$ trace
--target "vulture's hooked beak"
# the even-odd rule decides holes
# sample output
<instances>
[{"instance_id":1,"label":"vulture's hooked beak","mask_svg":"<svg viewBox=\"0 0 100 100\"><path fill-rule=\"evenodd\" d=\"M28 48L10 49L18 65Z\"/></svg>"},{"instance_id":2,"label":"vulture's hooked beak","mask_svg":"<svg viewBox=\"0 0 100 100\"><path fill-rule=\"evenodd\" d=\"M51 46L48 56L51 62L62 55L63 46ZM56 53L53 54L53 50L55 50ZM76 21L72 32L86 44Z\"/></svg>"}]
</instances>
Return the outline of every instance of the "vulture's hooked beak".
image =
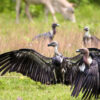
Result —
<instances>
[{"instance_id":1,"label":"vulture's hooked beak","mask_svg":"<svg viewBox=\"0 0 100 100\"><path fill-rule=\"evenodd\" d=\"M57 26L60 26L60 24L57 24Z\"/></svg>"},{"instance_id":2,"label":"vulture's hooked beak","mask_svg":"<svg viewBox=\"0 0 100 100\"><path fill-rule=\"evenodd\" d=\"M48 46L53 46L54 47L55 46L53 42L51 43L49 43Z\"/></svg>"},{"instance_id":3,"label":"vulture's hooked beak","mask_svg":"<svg viewBox=\"0 0 100 100\"><path fill-rule=\"evenodd\" d=\"M81 52L80 49L77 49L76 52Z\"/></svg>"},{"instance_id":4,"label":"vulture's hooked beak","mask_svg":"<svg viewBox=\"0 0 100 100\"><path fill-rule=\"evenodd\" d=\"M58 43L55 41L52 42L47 45L50 46L54 47L58 46Z\"/></svg>"}]
</instances>

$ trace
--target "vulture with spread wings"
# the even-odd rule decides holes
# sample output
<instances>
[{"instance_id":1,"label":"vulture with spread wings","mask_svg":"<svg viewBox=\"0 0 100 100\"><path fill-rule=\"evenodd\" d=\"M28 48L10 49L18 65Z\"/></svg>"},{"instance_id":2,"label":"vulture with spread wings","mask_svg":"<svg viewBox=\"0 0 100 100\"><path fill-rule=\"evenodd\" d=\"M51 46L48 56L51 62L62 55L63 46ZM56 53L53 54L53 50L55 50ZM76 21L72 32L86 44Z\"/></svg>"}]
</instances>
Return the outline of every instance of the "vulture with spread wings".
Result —
<instances>
[{"instance_id":1,"label":"vulture with spread wings","mask_svg":"<svg viewBox=\"0 0 100 100\"><path fill-rule=\"evenodd\" d=\"M98 96L100 92L100 73L99 75L100 71L100 50L95 48L88 48L90 49L84 48L85 49L80 49L76 51L81 53L76 57L81 58L75 62L74 65L76 69L77 70L73 72L75 72L73 78L74 76L73 80L71 89L72 88L73 89L72 94L72 96L77 97L79 94L81 90L83 95L82 99L87 100L91 99L91 97L99 98L98 97Z\"/></svg>"},{"instance_id":2,"label":"vulture with spread wings","mask_svg":"<svg viewBox=\"0 0 100 100\"><path fill-rule=\"evenodd\" d=\"M59 53L57 47L58 49L58 43L56 42L51 42L51 43L47 45L49 46L53 46L55 49L54 57L46 57L44 56L32 49L21 49L13 51L8 52L0 55L0 69L1 75L3 75L7 72L15 72L20 73L31 78L32 79L36 81L38 81L45 84L53 84L63 82L67 84L67 81L65 79L65 75L67 68L66 69L67 62L66 58L62 56L63 55Z\"/></svg>"},{"instance_id":3,"label":"vulture with spread wings","mask_svg":"<svg viewBox=\"0 0 100 100\"><path fill-rule=\"evenodd\" d=\"M32 79L36 81L38 81L44 84L49 84L62 83L67 85L70 84L72 89L72 96L73 96L77 97L82 90L83 95L82 99L89 99L93 96L95 96L96 99L98 97L100 89L100 73L99 75L100 69L100 50L98 49L93 48L85 49L87 48L76 50L81 53L76 56L72 57L68 58L69 57L65 57L60 53L58 51L58 43L56 42L51 42L51 43L47 45L50 46L54 47L54 56L50 58L51 57L46 57L44 56L32 49L21 49L4 53L0 55L0 69L1 75L3 75L7 72L15 72L20 73L31 78Z\"/></svg>"}]
</instances>

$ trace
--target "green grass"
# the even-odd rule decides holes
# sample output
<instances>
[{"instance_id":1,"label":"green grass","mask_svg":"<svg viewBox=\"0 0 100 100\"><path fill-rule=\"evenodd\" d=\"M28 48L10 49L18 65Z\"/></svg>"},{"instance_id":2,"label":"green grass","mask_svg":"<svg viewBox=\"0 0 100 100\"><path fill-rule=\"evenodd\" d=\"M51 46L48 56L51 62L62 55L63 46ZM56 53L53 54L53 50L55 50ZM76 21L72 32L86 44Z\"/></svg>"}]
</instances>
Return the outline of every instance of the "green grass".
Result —
<instances>
[{"instance_id":1,"label":"green grass","mask_svg":"<svg viewBox=\"0 0 100 100\"><path fill-rule=\"evenodd\" d=\"M32 79L24 78L25 79L17 78L0 78L0 100L15 100L19 97L23 99L24 100L78 100L82 97L78 97L77 99L71 97L70 95L71 91L70 93L70 88L68 85L68 87L64 85L59 84L55 85L42 85L41 83L37 82L37 83L31 80Z\"/></svg>"},{"instance_id":2,"label":"green grass","mask_svg":"<svg viewBox=\"0 0 100 100\"><path fill-rule=\"evenodd\" d=\"M40 33L47 32L49 29L50 31L50 26L53 21L52 22L52 18L49 14L48 21L49 22L45 22L45 17L42 13L37 19L35 16L33 23L30 23L25 16L21 15L20 22L20 24L15 24L15 12L10 13L12 14L6 13L1 13L0 16L0 53L1 53L12 50L22 48L32 48L36 50L46 56L52 56L53 54L53 50L52 49L47 47L48 40L45 44L41 43L38 43L38 41L34 41L32 47L28 46L28 44L35 35ZM15 73L13 73L11 74L7 74L5 75L9 77L0 77L0 100L17 100L18 97L22 98L24 100L79 100L81 99L81 95L76 98L71 97L70 94L71 96L70 86L60 85L62 84L52 85L42 85L41 83L37 82L37 83L28 78L27 78ZM87 25L90 27L91 31L91 33L99 37L100 39L100 9L97 5L84 5L79 7L75 9L75 11L77 23L74 23L74 24L69 21L65 21L61 15L57 14L57 17L59 21L60 26L61 27L57 28L57 34L54 39L58 41L60 45L59 44L59 49L61 53L65 56L72 56L76 54L75 51L77 49L82 47L82 41L83 31L83 27ZM18 78L12 78L13 74L15 76L18 76Z\"/></svg>"}]
</instances>

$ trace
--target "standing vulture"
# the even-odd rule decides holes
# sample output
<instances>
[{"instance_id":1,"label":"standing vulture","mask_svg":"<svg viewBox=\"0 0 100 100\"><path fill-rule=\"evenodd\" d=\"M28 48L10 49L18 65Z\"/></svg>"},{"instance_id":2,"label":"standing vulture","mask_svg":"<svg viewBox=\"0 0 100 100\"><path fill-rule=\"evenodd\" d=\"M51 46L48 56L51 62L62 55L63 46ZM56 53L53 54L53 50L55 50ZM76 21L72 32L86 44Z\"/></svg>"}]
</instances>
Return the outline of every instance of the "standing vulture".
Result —
<instances>
[{"instance_id":1,"label":"standing vulture","mask_svg":"<svg viewBox=\"0 0 100 100\"><path fill-rule=\"evenodd\" d=\"M63 57L58 51L58 43L56 42L52 42L47 46L51 46L55 48L54 57L50 58L51 57L46 57L44 56L32 49L22 49L16 50L1 54L0 57L0 69L1 75L3 75L7 72L15 72L20 73L31 78L32 80L39 81L42 83L47 84L51 84L63 82L65 81L65 77L67 61L66 58Z\"/></svg>"},{"instance_id":2,"label":"standing vulture","mask_svg":"<svg viewBox=\"0 0 100 100\"><path fill-rule=\"evenodd\" d=\"M90 34L90 31L88 27L85 27L84 29L85 33L83 37L83 43L85 47L89 47L94 48L92 47L98 48L100 43L100 39L95 36Z\"/></svg>"},{"instance_id":3,"label":"standing vulture","mask_svg":"<svg viewBox=\"0 0 100 100\"><path fill-rule=\"evenodd\" d=\"M85 47L86 47L90 46L91 48L91 35L89 31L89 28L88 27L84 27L84 31L85 31L83 38L83 43Z\"/></svg>"},{"instance_id":4,"label":"standing vulture","mask_svg":"<svg viewBox=\"0 0 100 100\"><path fill-rule=\"evenodd\" d=\"M41 38L48 39L51 41L52 41L56 33L56 27L60 25L59 24L53 23L51 27L52 27L52 30L48 32L41 34L38 35L33 38L32 41L35 41L33 40Z\"/></svg>"}]
</instances>

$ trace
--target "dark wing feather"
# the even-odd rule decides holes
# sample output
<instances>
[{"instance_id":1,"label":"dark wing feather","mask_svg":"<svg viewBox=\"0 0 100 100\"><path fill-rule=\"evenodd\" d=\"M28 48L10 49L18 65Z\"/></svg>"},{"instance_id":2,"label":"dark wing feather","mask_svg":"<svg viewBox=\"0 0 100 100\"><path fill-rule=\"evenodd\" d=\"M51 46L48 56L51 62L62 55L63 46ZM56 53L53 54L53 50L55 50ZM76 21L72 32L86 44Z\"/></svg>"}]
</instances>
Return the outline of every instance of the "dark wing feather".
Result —
<instances>
[{"instance_id":1,"label":"dark wing feather","mask_svg":"<svg viewBox=\"0 0 100 100\"><path fill-rule=\"evenodd\" d=\"M21 50L17 50L5 53L0 55L0 72L2 72L1 75L3 75L7 72L17 72L29 77L34 80L36 81L40 81L40 82L49 84L51 83L55 83L55 79L53 69L54 71L54 67L52 63L52 58L49 58L44 56L40 54L34 50L30 49L19 49Z\"/></svg>"},{"instance_id":2,"label":"dark wing feather","mask_svg":"<svg viewBox=\"0 0 100 100\"><path fill-rule=\"evenodd\" d=\"M97 98L98 94L99 86L99 80L100 82L99 77L99 71L98 64L96 60L93 60L93 62L89 69L86 71L86 77L84 81L82 86L83 90L82 89L83 95L82 99L83 98L85 100L85 99L89 99L90 98L89 95L91 95L91 94L96 96Z\"/></svg>"},{"instance_id":3,"label":"dark wing feather","mask_svg":"<svg viewBox=\"0 0 100 100\"><path fill-rule=\"evenodd\" d=\"M74 81L72 83L71 89L73 89L71 96L77 97L79 94L81 90L82 85L84 81L85 75L83 72L78 71L75 76L75 74L74 74L73 78L74 76Z\"/></svg>"},{"instance_id":4,"label":"dark wing feather","mask_svg":"<svg viewBox=\"0 0 100 100\"><path fill-rule=\"evenodd\" d=\"M71 81L72 85L71 83L71 89L73 89L72 94L70 95L77 97L82 89L83 93L83 97L81 98L85 99L89 99L93 96L98 97L99 81L100 81L99 79L100 75L99 77L100 67L99 68L100 64L100 49L94 48L88 48L90 53L90 56L94 59L95 59L98 65L99 66L95 65L93 66L96 66L96 68L92 67L93 65L92 65L90 69L85 73L79 71L79 66L82 65L83 61L82 58L82 54L80 54L74 57L70 58L66 58L66 60L69 60L69 64L68 65L71 69L71 74L70 74L72 82Z\"/></svg>"},{"instance_id":5,"label":"dark wing feather","mask_svg":"<svg viewBox=\"0 0 100 100\"><path fill-rule=\"evenodd\" d=\"M80 64L83 63L82 60L83 55L81 54L79 54L73 57L68 57L64 58L66 59L66 66L67 70L66 73L67 75L66 78L68 75L70 79L70 82L72 86L71 89L73 86L73 84L77 76L78 71L79 67ZM68 74L67 72L69 71L69 75Z\"/></svg>"}]
</instances>

